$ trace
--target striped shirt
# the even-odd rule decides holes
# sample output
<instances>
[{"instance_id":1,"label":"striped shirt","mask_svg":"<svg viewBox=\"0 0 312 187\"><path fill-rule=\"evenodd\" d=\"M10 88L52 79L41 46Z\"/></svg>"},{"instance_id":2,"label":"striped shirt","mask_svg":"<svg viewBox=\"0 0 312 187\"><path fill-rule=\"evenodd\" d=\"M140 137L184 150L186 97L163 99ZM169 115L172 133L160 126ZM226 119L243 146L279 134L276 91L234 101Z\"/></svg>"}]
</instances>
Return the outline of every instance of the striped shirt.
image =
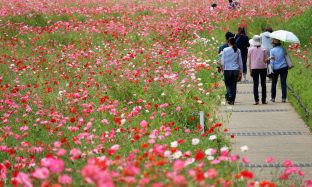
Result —
<instances>
[{"instance_id":1,"label":"striped shirt","mask_svg":"<svg viewBox=\"0 0 312 187\"><path fill-rule=\"evenodd\" d=\"M223 50L222 55L221 62L224 67L224 70L240 70L241 73L243 68L242 62L242 59L240 50L238 48L236 53L233 49L232 47L228 47L224 49Z\"/></svg>"}]
</instances>

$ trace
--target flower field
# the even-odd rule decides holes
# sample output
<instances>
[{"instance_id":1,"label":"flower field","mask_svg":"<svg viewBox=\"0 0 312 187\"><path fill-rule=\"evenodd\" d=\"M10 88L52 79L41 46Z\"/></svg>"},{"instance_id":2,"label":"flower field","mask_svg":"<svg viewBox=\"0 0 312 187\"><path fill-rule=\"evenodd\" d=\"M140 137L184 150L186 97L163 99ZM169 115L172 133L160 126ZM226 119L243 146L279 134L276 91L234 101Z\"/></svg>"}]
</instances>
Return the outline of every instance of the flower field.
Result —
<instances>
[{"instance_id":1,"label":"flower field","mask_svg":"<svg viewBox=\"0 0 312 187\"><path fill-rule=\"evenodd\" d=\"M224 92L222 78L216 68L218 46L223 43L225 30L234 29L239 25L249 26L251 32L260 32L260 26L256 19L262 18L261 24L285 21L306 11L312 4L311 0L269 0L264 0L256 4L250 0L241 1L241 9L231 11L227 7L227 1L218 1L218 7L210 11L212 1L192 0L98 0L29 0L25 1L11 0L1 0L0 5L0 154L0 186L46 187L71 186L96 186L100 187L127 186L276 186L279 182L265 181L255 181L253 173L238 165L242 162L247 162L246 158L231 154L229 140L236 137L226 135L227 130L218 119L218 111ZM199 123L199 111L205 111L205 127L203 130ZM301 52L296 52L297 58L305 60ZM303 185L312 186L312 181L304 181ZM297 51L300 46L293 46L293 50ZM312 56L310 51L305 56ZM301 66L308 66L305 61Z\"/></svg>"}]
</instances>

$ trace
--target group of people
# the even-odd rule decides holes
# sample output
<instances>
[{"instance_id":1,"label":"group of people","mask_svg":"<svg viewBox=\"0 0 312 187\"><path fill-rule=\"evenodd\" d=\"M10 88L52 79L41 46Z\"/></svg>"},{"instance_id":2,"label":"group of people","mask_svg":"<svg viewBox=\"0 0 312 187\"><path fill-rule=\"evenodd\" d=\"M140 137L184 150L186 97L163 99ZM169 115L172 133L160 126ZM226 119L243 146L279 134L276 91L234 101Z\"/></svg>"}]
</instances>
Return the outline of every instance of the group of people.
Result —
<instances>
[{"instance_id":1,"label":"group of people","mask_svg":"<svg viewBox=\"0 0 312 187\"><path fill-rule=\"evenodd\" d=\"M272 77L271 94L271 101L275 102L278 77L281 79L282 95L282 102L286 102L287 94L287 85L286 81L288 72L288 66L285 59L286 51L281 45L281 41L270 37L270 35L273 31L271 27L266 27L263 33L259 35L254 35L251 40L246 34L244 27L239 27L237 33L226 32L225 37L226 43L219 47L218 52L221 59L222 70L226 87L226 93L225 97L229 105L234 105L236 96L237 86L237 82L243 79L246 81L247 69L247 63L249 68L249 73L253 80L254 105L259 105L259 94L258 90L259 84L259 77L261 83L262 91L261 104L267 104L266 84L267 70L268 65L272 66L274 73Z\"/></svg>"},{"instance_id":2,"label":"group of people","mask_svg":"<svg viewBox=\"0 0 312 187\"><path fill-rule=\"evenodd\" d=\"M234 0L229 0L228 3L229 1L228 7L227 5L228 9L239 9L240 7L240 3L238 1ZM214 2L212 5L211 3L210 9L211 11L215 9L217 6L216 2L215 4Z\"/></svg>"}]
</instances>

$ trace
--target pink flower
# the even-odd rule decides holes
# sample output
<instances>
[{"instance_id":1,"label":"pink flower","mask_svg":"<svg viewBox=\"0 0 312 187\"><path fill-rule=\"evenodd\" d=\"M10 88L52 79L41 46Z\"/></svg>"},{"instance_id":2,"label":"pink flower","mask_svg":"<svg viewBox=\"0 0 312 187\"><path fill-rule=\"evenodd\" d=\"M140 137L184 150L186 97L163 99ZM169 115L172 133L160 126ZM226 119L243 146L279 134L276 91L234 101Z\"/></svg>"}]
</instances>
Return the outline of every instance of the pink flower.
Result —
<instances>
[{"instance_id":1,"label":"pink flower","mask_svg":"<svg viewBox=\"0 0 312 187\"><path fill-rule=\"evenodd\" d=\"M7 178L7 169L5 165L0 163L0 181L6 180Z\"/></svg>"},{"instance_id":2,"label":"pink flower","mask_svg":"<svg viewBox=\"0 0 312 187\"><path fill-rule=\"evenodd\" d=\"M233 155L231 155L230 160L233 161L237 161L239 158L239 156L235 154Z\"/></svg>"},{"instance_id":3,"label":"pink flower","mask_svg":"<svg viewBox=\"0 0 312 187\"><path fill-rule=\"evenodd\" d=\"M299 168L294 166L293 167L289 167L285 168L284 172L286 175L290 175L297 172L298 170L299 172Z\"/></svg>"},{"instance_id":4,"label":"pink flower","mask_svg":"<svg viewBox=\"0 0 312 187\"><path fill-rule=\"evenodd\" d=\"M71 160L76 160L80 158L81 157L81 153L80 149L74 148L73 149L72 148L70 152L71 158Z\"/></svg>"},{"instance_id":5,"label":"pink flower","mask_svg":"<svg viewBox=\"0 0 312 187\"><path fill-rule=\"evenodd\" d=\"M21 186L26 187L33 187L32 183L28 175L22 172L19 172L17 176L16 175L16 180Z\"/></svg>"},{"instance_id":6,"label":"pink flower","mask_svg":"<svg viewBox=\"0 0 312 187\"><path fill-rule=\"evenodd\" d=\"M72 178L69 176L65 174L66 175L62 175L58 177L58 182L65 185L73 183L72 182Z\"/></svg>"},{"instance_id":7,"label":"pink flower","mask_svg":"<svg viewBox=\"0 0 312 187\"><path fill-rule=\"evenodd\" d=\"M246 157L242 157L242 162L245 163L250 163L249 159Z\"/></svg>"},{"instance_id":8,"label":"pink flower","mask_svg":"<svg viewBox=\"0 0 312 187\"><path fill-rule=\"evenodd\" d=\"M52 173L61 173L64 169L64 164L63 160L58 159L54 158L43 158L41 161L41 165L48 168Z\"/></svg>"},{"instance_id":9,"label":"pink flower","mask_svg":"<svg viewBox=\"0 0 312 187\"><path fill-rule=\"evenodd\" d=\"M87 183L94 184L99 187L114 187L114 183L113 182L110 174L105 171L100 170L99 168L94 165L90 164L87 164L81 171L82 175Z\"/></svg>"},{"instance_id":10,"label":"pink flower","mask_svg":"<svg viewBox=\"0 0 312 187\"><path fill-rule=\"evenodd\" d=\"M185 131L184 132L188 134L190 133L190 129L185 129Z\"/></svg>"},{"instance_id":11,"label":"pink flower","mask_svg":"<svg viewBox=\"0 0 312 187\"><path fill-rule=\"evenodd\" d=\"M108 150L108 154L111 155L113 155L116 151L120 149L120 145L116 144L114 145Z\"/></svg>"},{"instance_id":12,"label":"pink flower","mask_svg":"<svg viewBox=\"0 0 312 187\"><path fill-rule=\"evenodd\" d=\"M204 174L204 176L210 179L212 179L218 176L218 171L216 169L212 168L208 169Z\"/></svg>"},{"instance_id":13,"label":"pink flower","mask_svg":"<svg viewBox=\"0 0 312 187\"><path fill-rule=\"evenodd\" d=\"M148 126L148 122L144 120L140 122L140 126L143 128L146 128Z\"/></svg>"},{"instance_id":14,"label":"pink flower","mask_svg":"<svg viewBox=\"0 0 312 187\"><path fill-rule=\"evenodd\" d=\"M173 183L179 186L180 185L186 185L187 183L187 182L184 176L182 175L177 175L173 176Z\"/></svg>"},{"instance_id":15,"label":"pink flower","mask_svg":"<svg viewBox=\"0 0 312 187\"><path fill-rule=\"evenodd\" d=\"M62 156L66 154L66 150L64 149L59 149L56 154L58 156Z\"/></svg>"},{"instance_id":16,"label":"pink flower","mask_svg":"<svg viewBox=\"0 0 312 187\"><path fill-rule=\"evenodd\" d=\"M181 107L179 105L177 108L176 106L176 111L181 111Z\"/></svg>"},{"instance_id":17,"label":"pink flower","mask_svg":"<svg viewBox=\"0 0 312 187\"><path fill-rule=\"evenodd\" d=\"M312 187L312 178L311 180L307 180L305 181L306 187Z\"/></svg>"},{"instance_id":18,"label":"pink flower","mask_svg":"<svg viewBox=\"0 0 312 187\"><path fill-rule=\"evenodd\" d=\"M30 128L27 126L22 126L21 128L20 126L20 131L26 131Z\"/></svg>"},{"instance_id":19,"label":"pink flower","mask_svg":"<svg viewBox=\"0 0 312 187\"><path fill-rule=\"evenodd\" d=\"M270 157L267 157L265 161L267 162L265 163L274 163L275 161L275 160L272 156L268 156Z\"/></svg>"},{"instance_id":20,"label":"pink flower","mask_svg":"<svg viewBox=\"0 0 312 187\"><path fill-rule=\"evenodd\" d=\"M62 146L60 145L63 144L59 141L55 141L57 142L54 142L53 146L54 144L54 147L58 148Z\"/></svg>"},{"instance_id":21,"label":"pink flower","mask_svg":"<svg viewBox=\"0 0 312 187\"><path fill-rule=\"evenodd\" d=\"M161 108L165 108L169 106L169 104L168 103L164 103L159 106Z\"/></svg>"},{"instance_id":22,"label":"pink flower","mask_svg":"<svg viewBox=\"0 0 312 187\"><path fill-rule=\"evenodd\" d=\"M43 167L41 168L36 168L34 172L32 174L33 177L37 179L47 179L49 176L49 170L47 168Z\"/></svg>"},{"instance_id":23,"label":"pink flower","mask_svg":"<svg viewBox=\"0 0 312 187\"><path fill-rule=\"evenodd\" d=\"M184 163L185 165L184 161L180 160L176 160L175 162L174 160L173 169L175 171L179 171L184 169Z\"/></svg>"},{"instance_id":24,"label":"pink flower","mask_svg":"<svg viewBox=\"0 0 312 187\"><path fill-rule=\"evenodd\" d=\"M299 176L305 176L305 173L303 171L299 170L297 172Z\"/></svg>"},{"instance_id":25,"label":"pink flower","mask_svg":"<svg viewBox=\"0 0 312 187\"><path fill-rule=\"evenodd\" d=\"M134 176L139 174L140 173L140 169L139 168L134 166L135 165L129 164L126 166L125 165L123 172L125 176Z\"/></svg>"},{"instance_id":26,"label":"pink flower","mask_svg":"<svg viewBox=\"0 0 312 187\"><path fill-rule=\"evenodd\" d=\"M285 167L289 167L293 166L293 164L290 160L287 160L283 161L284 168Z\"/></svg>"}]
</instances>

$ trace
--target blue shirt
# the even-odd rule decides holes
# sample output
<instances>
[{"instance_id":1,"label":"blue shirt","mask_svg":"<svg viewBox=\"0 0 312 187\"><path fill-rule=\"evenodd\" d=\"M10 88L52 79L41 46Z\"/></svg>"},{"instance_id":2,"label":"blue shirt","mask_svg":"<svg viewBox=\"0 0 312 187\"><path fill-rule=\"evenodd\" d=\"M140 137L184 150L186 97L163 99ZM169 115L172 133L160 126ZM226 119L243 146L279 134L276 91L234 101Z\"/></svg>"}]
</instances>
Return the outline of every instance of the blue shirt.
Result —
<instances>
[{"instance_id":1,"label":"blue shirt","mask_svg":"<svg viewBox=\"0 0 312 187\"><path fill-rule=\"evenodd\" d=\"M270 57L274 57L276 59L271 59L270 62L273 66L273 70L276 70L287 67L287 64L285 58L285 50L280 46L275 46L277 47L273 47L270 51Z\"/></svg>"},{"instance_id":2,"label":"blue shirt","mask_svg":"<svg viewBox=\"0 0 312 187\"><path fill-rule=\"evenodd\" d=\"M242 62L242 59L240 50L238 48L236 52L235 53L232 47L228 47L224 49L223 50L222 55L221 62L224 67L224 70L240 70L241 73L243 68Z\"/></svg>"}]
</instances>

